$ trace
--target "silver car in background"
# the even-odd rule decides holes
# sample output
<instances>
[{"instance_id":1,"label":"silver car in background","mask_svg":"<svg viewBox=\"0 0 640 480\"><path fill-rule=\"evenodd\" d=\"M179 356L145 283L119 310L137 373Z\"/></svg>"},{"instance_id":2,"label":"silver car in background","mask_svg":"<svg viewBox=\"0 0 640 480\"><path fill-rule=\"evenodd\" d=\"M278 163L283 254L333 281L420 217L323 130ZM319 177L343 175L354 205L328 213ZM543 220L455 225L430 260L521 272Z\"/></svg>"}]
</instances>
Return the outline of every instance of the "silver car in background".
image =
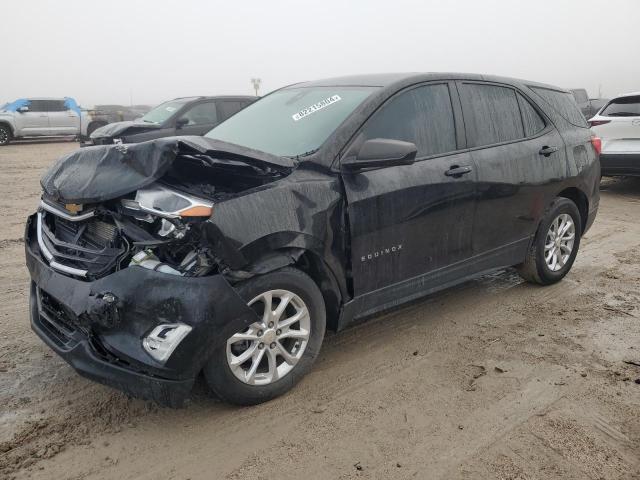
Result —
<instances>
[{"instance_id":1,"label":"silver car in background","mask_svg":"<svg viewBox=\"0 0 640 480\"><path fill-rule=\"evenodd\" d=\"M87 128L90 123L91 119L87 112L82 110L74 99L68 97L62 98L23 98L7 104L0 109L0 146L8 144L11 140L38 137L73 136L83 137L87 136Z\"/></svg>"}]
</instances>

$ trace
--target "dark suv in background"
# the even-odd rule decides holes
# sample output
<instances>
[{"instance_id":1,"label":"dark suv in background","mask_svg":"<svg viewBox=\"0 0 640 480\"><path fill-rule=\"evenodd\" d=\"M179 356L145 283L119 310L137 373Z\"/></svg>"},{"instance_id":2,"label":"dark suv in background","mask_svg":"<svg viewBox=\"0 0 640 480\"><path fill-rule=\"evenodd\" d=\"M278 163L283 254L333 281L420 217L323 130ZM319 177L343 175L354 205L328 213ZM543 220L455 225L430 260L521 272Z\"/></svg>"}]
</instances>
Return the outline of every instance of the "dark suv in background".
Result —
<instances>
[{"instance_id":1,"label":"dark suv in background","mask_svg":"<svg viewBox=\"0 0 640 480\"><path fill-rule=\"evenodd\" d=\"M47 344L86 377L172 406L181 404L201 371L213 391L229 402L254 405L286 392L310 369L320 349L326 328L341 330L355 319L375 314L493 270L514 266L526 280L546 286L559 281L571 270L582 236L593 223L599 205L599 146L569 91L528 81L471 74L388 74L338 78L292 85L265 96L201 137L174 137L137 144L95 147L64 156L43 178L42 204L26 225L25 248L31 279L31 319L33 329Z\"/></svg>"},{"instance_id":2,"label":"dark suv in background","mask_svg":"<svg viewBox=\"0 0 640 480\"><path fill-rule=\"evenodd\" d=\"M114 143L137 143L153 139L177 135L203 135L217 125L256 100L256 96L215 96L213 97L187 97L174 99L161 104L154 108L138 119L131 121L124 121L112 123L96 129L91 132L89 145L102 145Z\"/></svg>"}]
</instances>

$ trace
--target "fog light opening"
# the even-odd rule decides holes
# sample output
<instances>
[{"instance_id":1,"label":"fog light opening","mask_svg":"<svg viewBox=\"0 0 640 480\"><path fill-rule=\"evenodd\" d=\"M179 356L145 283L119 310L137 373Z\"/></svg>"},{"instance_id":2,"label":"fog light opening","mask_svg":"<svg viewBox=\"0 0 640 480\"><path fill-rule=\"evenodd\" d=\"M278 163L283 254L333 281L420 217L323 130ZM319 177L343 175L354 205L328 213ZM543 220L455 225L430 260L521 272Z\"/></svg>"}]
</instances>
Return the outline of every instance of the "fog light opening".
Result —
<instances>
[{"instance_id":1,"label":"fog light opening","mask_svg":"<svg viewBox=\"0 0 640 480\"><path fill-rule=\"evenodd\" d=\"M190 333L192 327L182 323L176 323L174 324L165 324L159 325L153 329L149 335L143 339L142 344L146 352L156 360L160 362L166 362L180 342Z\"/></svg>"}]
</instances>

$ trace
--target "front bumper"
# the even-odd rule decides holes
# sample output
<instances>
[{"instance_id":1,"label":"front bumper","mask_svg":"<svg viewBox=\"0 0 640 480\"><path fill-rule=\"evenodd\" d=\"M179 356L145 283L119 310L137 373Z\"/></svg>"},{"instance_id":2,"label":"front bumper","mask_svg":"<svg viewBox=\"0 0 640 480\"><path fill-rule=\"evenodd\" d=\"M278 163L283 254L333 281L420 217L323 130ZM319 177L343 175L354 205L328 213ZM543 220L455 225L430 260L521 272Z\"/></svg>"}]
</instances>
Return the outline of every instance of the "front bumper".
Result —
<instances>
[{"instance_id":1,"label":"front bumper","mask_svg":"<svg viewBox=\"0 0 640 480\"><path fill-rule=\"evenodd\" d=\"M604 176L640 176L640 153L635 153L623 154L617 153L615 154L605 153L600 154L601 174Z\"/></svg>"},{"instance_id":2,"label":"front bumper","mask_svg":"<svg viewBox=\"0 0 640 480\"><path fill-rule=\"evenodd\" d=\"M128 267L94 281L83 281L60 273L50 267L40 255L35 230L36 217L32 216L28 219L25 237L26 262L32 279L30 307L32 328L43 341L82 375L91 379L124 391L134 396L154 400L167 406L180 406L188 396L196 377L214 349L222 344L232 335L258 319L255 313L221 275L205 277L184 277L157 272L140 267ZM165 363L158 362L142 348L142 341L157 325L179 321L193 328ZM105 303L104 296L107 292L116 298L115 302Z\"/></svg>"}]
</instances>

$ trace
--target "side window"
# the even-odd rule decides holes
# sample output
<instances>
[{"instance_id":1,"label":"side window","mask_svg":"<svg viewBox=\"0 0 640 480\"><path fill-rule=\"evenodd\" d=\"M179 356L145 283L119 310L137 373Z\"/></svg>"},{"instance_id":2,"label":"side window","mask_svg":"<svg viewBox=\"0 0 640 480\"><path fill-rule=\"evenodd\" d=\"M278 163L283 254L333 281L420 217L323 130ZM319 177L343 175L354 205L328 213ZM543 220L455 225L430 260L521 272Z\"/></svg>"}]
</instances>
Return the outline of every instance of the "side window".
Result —
<instances>
[{"instance_id":1,"label":"side window","mask_svg":"<svg viewBox=\"0 0 640 480\"><path fill-rule=\"evenodd\" d=\"M65 106L64 105L64 101L60 100L47 100L42 102L45 104L46 111L51 112L60 112L65 111L67 110Z\"/></svg>"},{"instance_id":2,"label":"side window","mask_svg":"<svg viewBox=\"0 0 640 480\"><path fill-rule=\"evenodd\" d=\"M510 88L492 85L463 83L461 99L464 114L468 146L475 147L493 144L520 139L525 137L524 129L517 98L514 90Z\"/></svg>"},{"instance_id":3,"label":"side window","mask_svg":"<svg viewBox=\"0 0 640 480\"><path fill-rule=\"evenodd\" d=\"M584 116L578 106L572 93L566 92L558 91L540 87L529 87L539 95L566 120L575 126L588 127L588 125Z\"/></svg>"},{"instance_id":4,"label":"side window","mask_svg":"<svg viewBox=\"0 0 640 480\"><path fill-rule=\"evenodd\" d=\"M200 125L213 124L217 122L217 114L214 102L209 102L207 103L201 103L193 107L181 116L181 118L186 118L188 121L187 125Z\"/></svg>"},{"instance_id":5,"label":"side window","mask_svg":"<svg viewBox=\"0 0 640 480\"><path fill-rule=\"evenodd\" d=\"M246 102L238 101L224 100L219 102L219 106L222 119L226 119L230 117L239 111L246 106Z\"/></svg>"},{"instance_id":6,"label":"side window","mask_svg":"<svg viewBox=\"0 0 640 480\"><path fill-rule=\"evenodd\" d=\"M536 110L527 99L525 99L522 95L518 93L517 96L522 116L522 120L524 127L525 136L528 137L535 135L545 128L545 122Z\"/></svg>"},{"instance_id":7,"label":"side window","mask_svg":"<svg viewBox=\"0 0 640 480\"><path fill-rule=\"evenodd\" d=\"M436 84L418 87L400 94L384 105L365 125L362 132L365 140L380 138L399 140L415 143L418 151L417 158L449 152L457 150L454 116L448 84Z\"/></svg>"},{"instance_id":8,"label":"side window","mask_svg":"<svg viewBox=\"0 0 640 480\"><path fill-rule=\"evenodd\" d=\"M30 112L45 112L49 110L47 110L46 101L40 100L30 100L28 106Z\"/></svg>"}]
</instances>

